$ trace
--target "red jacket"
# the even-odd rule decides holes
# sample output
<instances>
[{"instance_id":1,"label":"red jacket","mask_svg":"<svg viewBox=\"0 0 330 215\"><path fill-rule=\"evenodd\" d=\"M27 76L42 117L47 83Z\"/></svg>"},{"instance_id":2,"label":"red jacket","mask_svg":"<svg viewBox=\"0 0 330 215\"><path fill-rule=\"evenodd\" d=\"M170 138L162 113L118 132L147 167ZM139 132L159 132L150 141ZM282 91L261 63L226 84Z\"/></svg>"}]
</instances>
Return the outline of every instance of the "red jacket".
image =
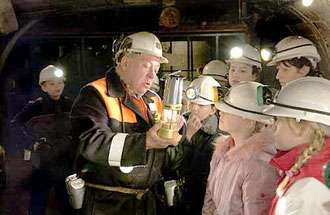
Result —
<instances>
[{"instance_id":1,"label":"red jacket","mask_svg":"<svg viewBox=\"0 0 330 215\"><path fill-rule=\"evenodd\" d=\"M311 158L304 164L300 168L290 179L286 187L284 188L282 197L285 193L293 183L300 179L308 177L312 177L324 183L324 179L322 175L323 167L326 162L330 159L330 138L327 138L325 144L325 148L319 153ZM287 171L293 166L296 161L296 159L301 153L309 144L304 144L291 149L293 150L283 152L283 151L277 153L269 163L274 166L283 172ZM277 194L273 201L271 206L270 215L276 215L276 206L278 202L281 197ZM278 182L278 186L281 183L285 176L285 173Z\"/></svg>"}]
</instances>

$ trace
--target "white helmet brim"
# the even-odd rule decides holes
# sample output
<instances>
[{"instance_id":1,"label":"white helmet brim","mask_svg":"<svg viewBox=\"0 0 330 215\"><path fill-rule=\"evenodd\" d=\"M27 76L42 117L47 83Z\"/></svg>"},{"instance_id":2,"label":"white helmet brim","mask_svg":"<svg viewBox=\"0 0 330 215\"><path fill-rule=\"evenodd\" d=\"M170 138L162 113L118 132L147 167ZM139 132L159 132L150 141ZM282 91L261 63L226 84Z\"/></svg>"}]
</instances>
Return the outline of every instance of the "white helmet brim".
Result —
<instances>
[{"instance_id":1,"label":"white helmet brim","mask_svg":"<svg viewBox=\"0 0 330 215\"><path fill-rule=\"evenodd\" d=\"M244 118L260 122L265 124L272 125L274 122L274 120L272 116L267 116L262 113L258 113L252 110L245 110L237 108L228 104L223 101L220 101L215 104L215 105L217 109L223 112L228 113L235 115L240 116Z\"/></svg>"}]
</instances>

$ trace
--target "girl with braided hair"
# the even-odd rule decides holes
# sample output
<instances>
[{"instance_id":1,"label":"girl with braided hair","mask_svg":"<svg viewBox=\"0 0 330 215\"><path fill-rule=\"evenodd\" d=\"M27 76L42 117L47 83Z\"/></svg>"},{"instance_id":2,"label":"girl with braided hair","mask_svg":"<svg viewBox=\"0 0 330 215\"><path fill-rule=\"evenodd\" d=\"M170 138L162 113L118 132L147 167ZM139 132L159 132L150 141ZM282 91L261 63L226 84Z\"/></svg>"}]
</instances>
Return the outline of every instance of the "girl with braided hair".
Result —
<instances>
[{"instance_id":1,"label":"girl with braided hair","mask_svg":"<svg viewBox=\"0 0 330 215\"><path fill-rule=\"evenodd\" d=\"M277 117L275 125L275 146L279 151L270 162L274 166L278 168L282 175L281 179L279 180L276 192L277 194L272 203L270 215L283 215L288 214L293 215L316 214L321 215L329 214L330 190L323 184L325 183L322 174L323 167L330 158L330 105L328 96L330 92L330 81L322 78L314 77L304 77L293 81L286 85L280 92L277 97L272 103L273 105L264 113Z\"/></svg>"}]
</instances>

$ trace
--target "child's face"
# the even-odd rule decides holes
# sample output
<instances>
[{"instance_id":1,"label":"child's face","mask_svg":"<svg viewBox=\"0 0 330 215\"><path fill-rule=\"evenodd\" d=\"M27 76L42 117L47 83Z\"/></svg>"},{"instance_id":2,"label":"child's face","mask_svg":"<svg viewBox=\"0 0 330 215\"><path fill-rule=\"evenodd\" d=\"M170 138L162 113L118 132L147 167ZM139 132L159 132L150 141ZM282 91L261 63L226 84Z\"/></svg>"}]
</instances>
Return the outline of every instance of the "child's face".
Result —
<instances>
[{"instance_id":1,"label":"child's face","mask_svg":"<svg viewBox=\"0 0 330 215\"><path fill-rule=\"evenodd\" d=\"M278 150L287 151L300 145L309 142L312 138L312 134L311 129L303 129L297 122L293 121L292 120L289 124L289 120L286 118L282 117L278 117L276 120L275 125L275 146Z\"/></svg>"},{"instance_id":2,"label":"child's face","mask_svg":"<svg viewBox=\"0 0 330 215\"><path fill-rule=\"evenodd\" d=\"M243 128L244 120L242 117L228 113L226 113L222 111L221 113L220 111L219 129L226 132L230 133L236 132L242 129Z\"/></svg>"},{"instance_id":3,"label":"child's face","mask_svg":"<svg viewBox=\"0 0 330 215\"><path fill-rule=\"evenodd\" d=\"M230 86L232 86L243 81L255 81L257 77L256 76L252 74L252 66L244 63L234 62L230 64L230 66L228 74L228 78Z\"/></svg>"},{"instance_id":4,"label":"child's face","mask_svg":"<svg viewBox=\"0 0 330 215\"><path fill-rule=\"evenodd\" d=\"M287 83L302 77L306 76L309 71L309 69L306 70L305 68L303 69L299 69L296 67L292 65L291 65L285 61L281 61L276 65L277 73L276 78L280 83L283 88Z\"/></svg>"},{"instance_id":5,"label":"child's face","mask_svg":"<svg viewBox=\"0 0 330 215\"><path fill-rule=\"evenodd\" d=\"M215 112L215 108L211 105L202 105L192 102L190 102L189 105L189 110L191 110L191 113L197 116L201 121L205 119L210 115L213 115Z\"/></svg>"},{"instance_id":6,"label":"child's face","mask_svg":"<svg viewBox=\"0 0 330 215\"><path fill-rule=\"evenodd\" d=\"M63 80L53 80L51 81L47 81L43 82L41 86L43 91L47 93L52 99L57 100L59 99L63 92L64 88L65 85Z\"/></svg>"}]
</instances>

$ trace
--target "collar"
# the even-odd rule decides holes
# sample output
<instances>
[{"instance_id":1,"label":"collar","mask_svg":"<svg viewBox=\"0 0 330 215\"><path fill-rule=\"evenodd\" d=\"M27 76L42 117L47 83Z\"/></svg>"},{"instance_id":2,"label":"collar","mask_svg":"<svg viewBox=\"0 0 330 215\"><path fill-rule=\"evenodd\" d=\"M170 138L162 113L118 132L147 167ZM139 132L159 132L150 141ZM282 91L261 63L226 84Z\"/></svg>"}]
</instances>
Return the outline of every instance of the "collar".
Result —
<instances>
[{"instance_id":1,"label":"collar","mask_svg":"<svg viewBox=\"0 0 330 215\"><path fill-rule=\"evenodd\" d=\"M215 154L221 154L228 159L235 160L249 160L252 156L256 156L260 159L268 162L271 158L276 152L274 145L274 133L272 128L270 126L266 127L263 127L259 132L254 134L246 140L243 144L239 145L235 145L234 147L230 148L231 136L220 136L216 141L216 145Z\"/></svg>"},{"instance_id":2,"label":"collar","mask_svg":"<svg viewBox=\"0 0 330 215\"><path fill-rule=\"evenodd\" d=\"M308 143L297 146L289 151L281 151L277 152L270 162L270 164L279 169L285 171L289 170L296 161L296 159L301 153L309 144L310 143ZM325 148L318 155L320 156L314 156L306 163L313 165L314 163L318 163L329 159L330 151L330 138L325 139Z\"/></svg>"},{"instance_id":3,"label":"collar","mask_svg":"<svg viewBox=\"0 0 330 215\"><path fill-rule=\"evenodd\" d=\"M129 95L137 99L140 99L143 95L135 93L131 87L130 88L129 84L126 83L122 77L120 77L120 80L125 89Z\"/></svg>"},{"instance_id":4,"label":"collar","mask_svg":"<svg viewBox=\"0 0 330 215\"><path fill-rule=\"evenodd\" d=\"M126 93L125 94L125 90L122 85L121 80L117 73L115 71L115 67L111 67L107 72L106 74L106 78L107 92L108 96L113 97L124 97Z\"/></svg>"},{"instance_id":5,"label":"collar","mask_svg":"<svg viewBox=\"0 0 330 215\"><path fill-rule=\"evenodd\" d=\"M212 114L214 115L211 115L204 119L202 123L203 123L202 128L201 128L205 133L213 135L214 134L217 132L218 124L218 116L217 118L216 114Z\"/></svg>"}]
</instances>

